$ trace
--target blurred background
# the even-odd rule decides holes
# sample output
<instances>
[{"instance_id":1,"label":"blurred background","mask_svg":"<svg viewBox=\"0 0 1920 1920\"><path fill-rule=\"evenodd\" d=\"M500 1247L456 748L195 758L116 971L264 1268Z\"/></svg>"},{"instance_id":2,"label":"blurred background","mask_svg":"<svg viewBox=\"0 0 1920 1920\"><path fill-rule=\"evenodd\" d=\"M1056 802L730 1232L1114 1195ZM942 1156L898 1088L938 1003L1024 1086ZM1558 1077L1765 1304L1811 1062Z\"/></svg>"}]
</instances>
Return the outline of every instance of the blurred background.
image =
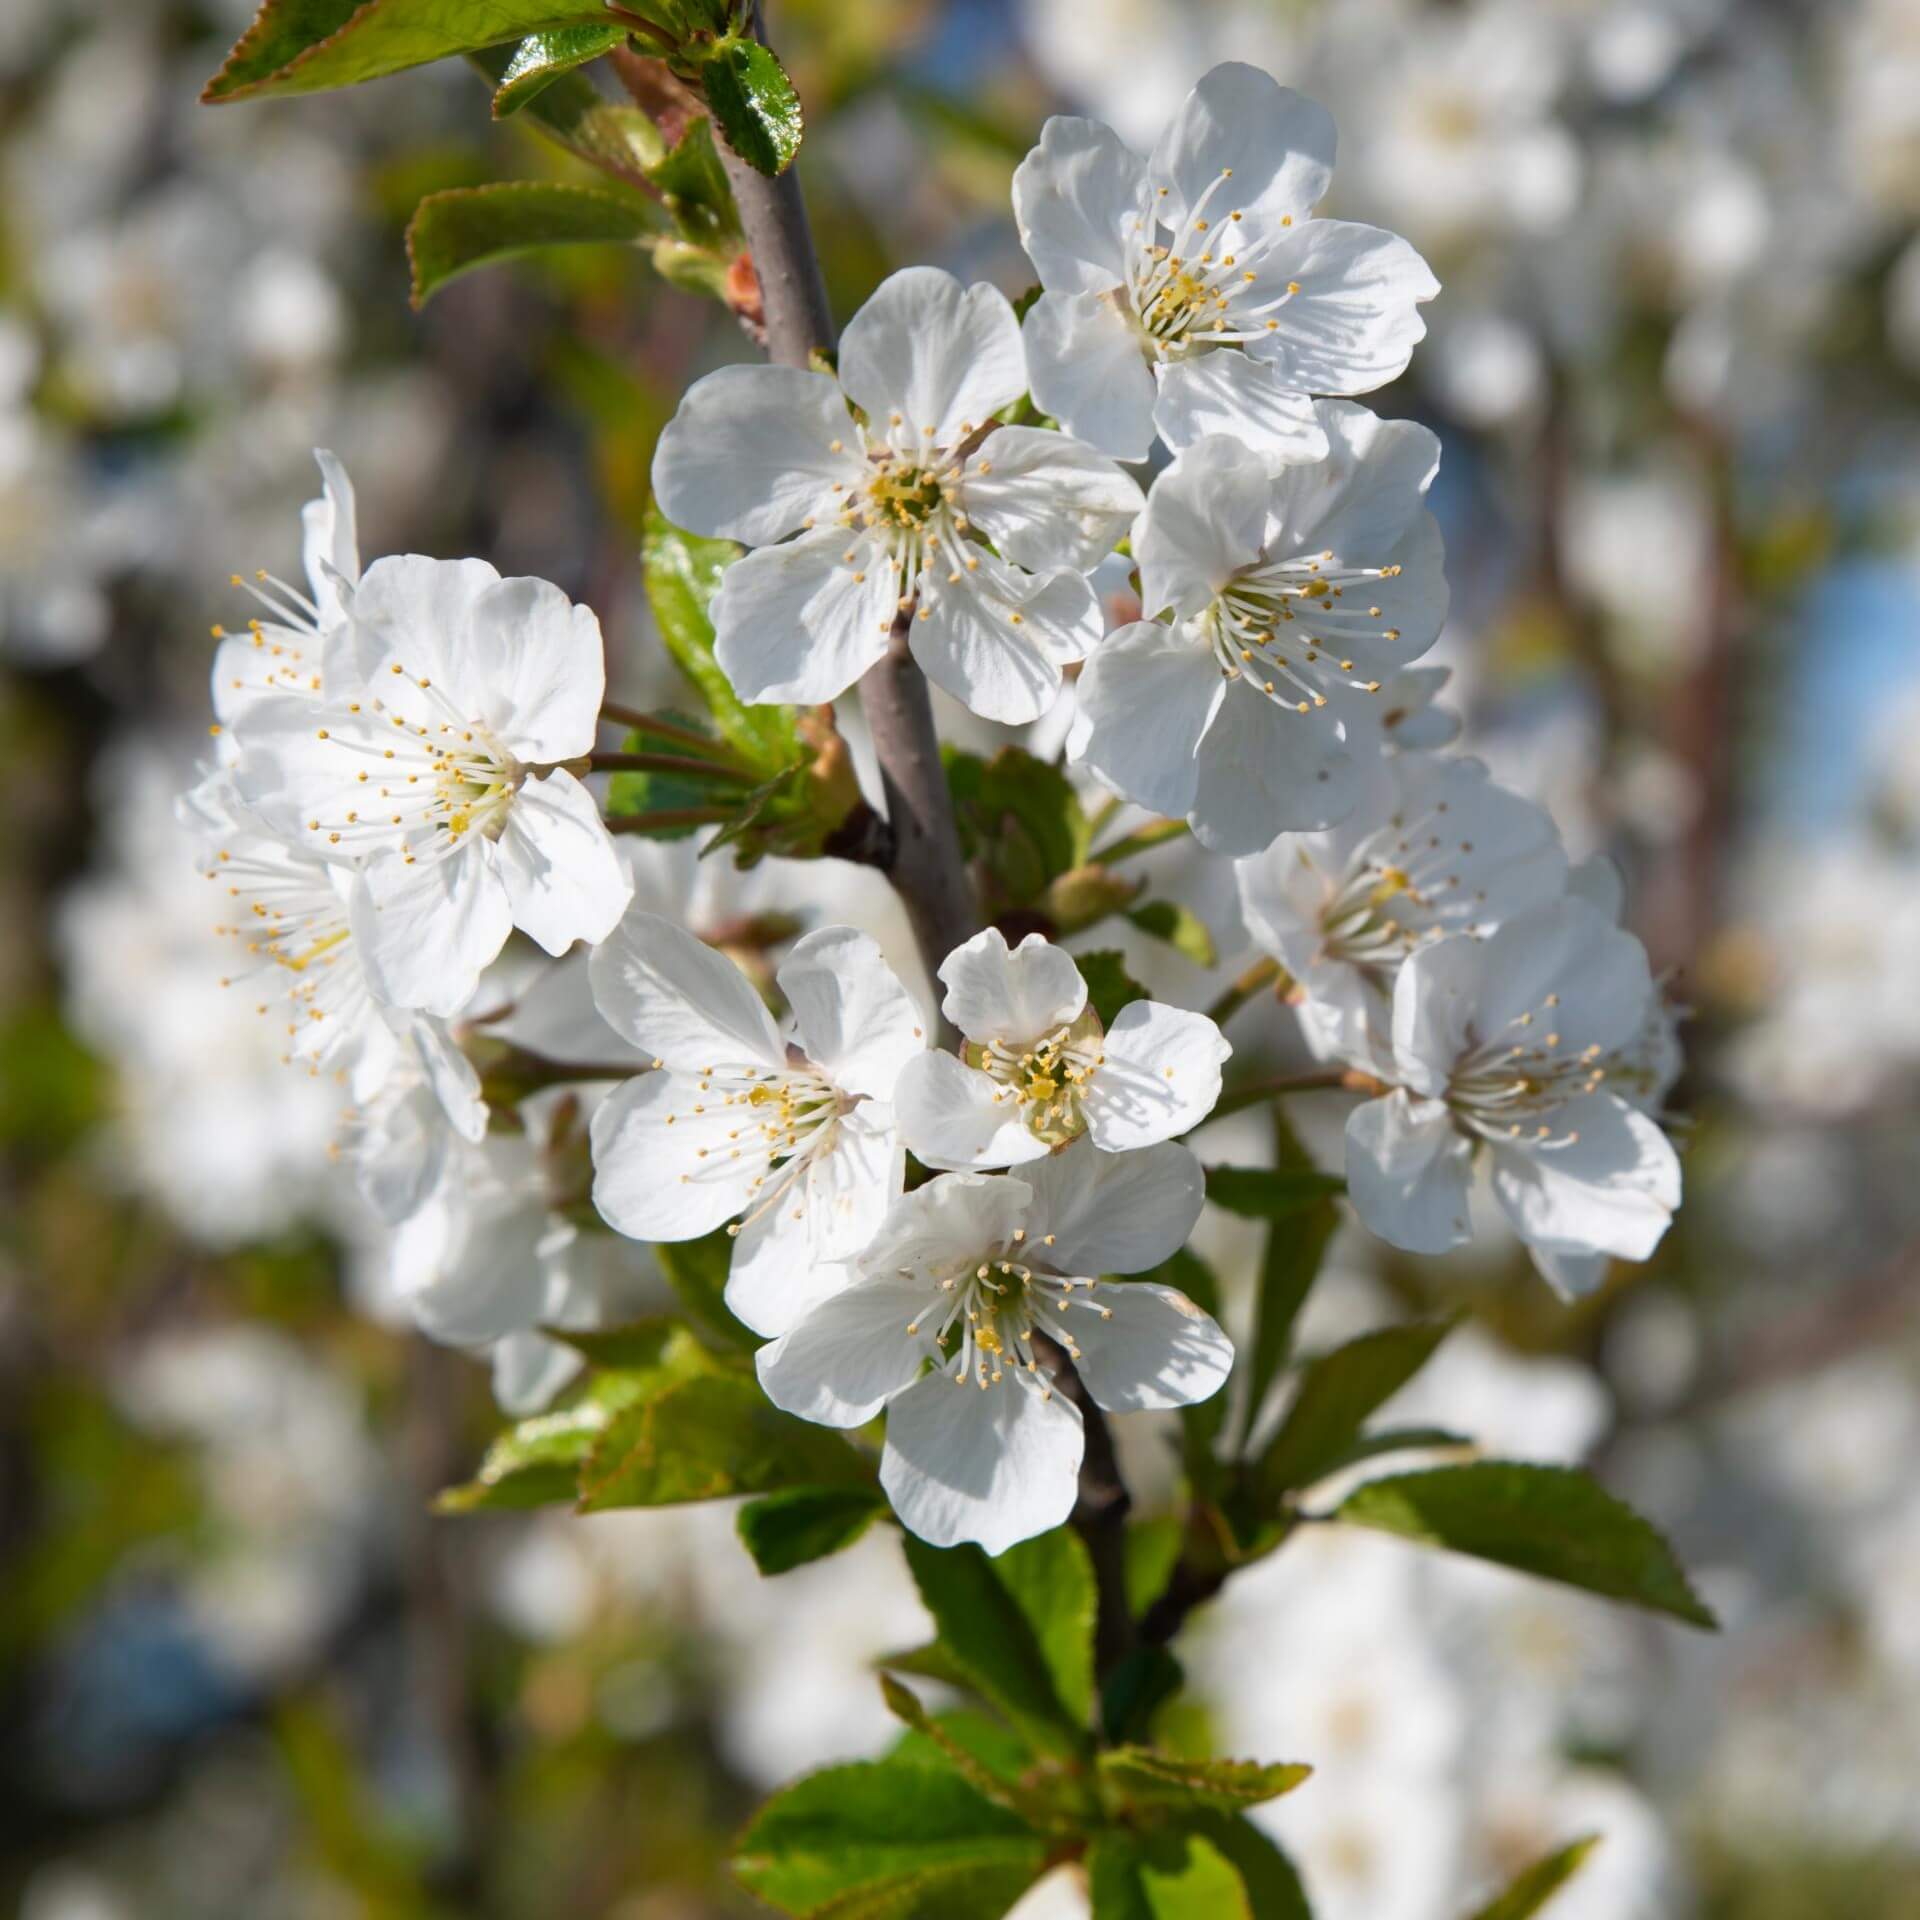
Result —
<instances>
[{"instance_id":1,"label":"blurred background","mask_svg":"<svg viewBox=\"0 0 1920 1920\"><path fill-rule=\"evenodd\" d=\"M1544 1846L1596 1828L1608 1836L1555 1920L1912 1920L1920 1901L1920 563L1920 3L1868 0L786 0L772 24L808 107L805 184L842 319L891 266L922 260L1024 290L1006 187L1047 111L1090 112L1142 147L1215 60L1250 59L1334 109L1343 145L1330 211L1404 231L1444 282L1410 374L1372 402L1437 429L1455 614L1441 648L1473 750L1629 875L1630 916L1691 1013L1681 1088L1688 1203L1656 1259L1568 1312L1497 1239L1447 1262L1405 1262L1351 1228L1317 1289L1307 1338L1325 1342L1413 1305L1467 1301L1475 1319L1396 1408L1526 1458L1584 1460L1670 1531L1727 1628L1713 1641L1383 1542L1313 1541L1248 1575L1186 1635L1196 1739L1321 1766L1276 1822L1328 1920L1450 1920ZM528 134L489 124L484 84L458 62L337 96L201 110L194 97L249 14L237 0L7 0L0 12L0 1466L0 1906L29 1920L428 1920L464 1916L668 1920L746 1911L721 1863L757 1797L807 1766L888 1743L869 1661L923 1632L894 1541L760 1583L720 1511L431 1518L431 1493L468 1473L498 1421L486 1367L410 1332L375 1235L326 1155L337 1108L234 995L170 803L206 751L208 625L236 616L233 569L293 571L315 444L338 450L358 484L363 552L478 553L595 605L622 690L670 698L634 564L652 439L690 377L747 348L723 309L665 285L638 254L585 249L471 277L410 313L402 229L425 191L566 169ZM1167 849L1156 871L1209 925L1226 978L1246 949L1224 878ZM860 878L768 864L742 907L806 917ZM1152 1427L1123 1436L1146 1506L1171 1471ZM1161 950L1156 985L1198 1006L1215 986ZM1288 1015L1266 1008L1235 1041L1286 1056ZM1251 1250L1216 1221L1207 1244L1231 1285Z\"/></svg>"}]
</instances>

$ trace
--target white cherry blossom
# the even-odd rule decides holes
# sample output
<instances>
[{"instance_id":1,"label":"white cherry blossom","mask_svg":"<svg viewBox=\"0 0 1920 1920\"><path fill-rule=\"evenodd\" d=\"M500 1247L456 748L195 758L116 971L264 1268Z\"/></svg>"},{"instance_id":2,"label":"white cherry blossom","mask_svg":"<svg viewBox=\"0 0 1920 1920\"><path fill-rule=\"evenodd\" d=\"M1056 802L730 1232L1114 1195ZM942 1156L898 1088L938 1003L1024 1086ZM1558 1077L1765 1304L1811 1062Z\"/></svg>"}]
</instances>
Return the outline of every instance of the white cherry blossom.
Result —
<instances>
[{"instance_id":1,"label":"white cherry blossom","mask_svg":"<svg viewBox=\"0 0 1920 1920\"><path fill-rule=\"evenodd\" d=\"M743 973L729 960L668 921L634 909L591 957L591 979L599 1010L619 1033L654 1056L655 1068L623 1083L595 1113L592 1125L595 1205L612 1226L633 1238L657 1242L693 1239L738 1218L726 1297L731 1310L758 1332L777 1335L841 1276L837 1267L870 1239L903 1183L904 1161L890 1102L902 1069L928 1042L925 1018L868 936L846 927L825 927L798 940L775 976L792 1012L784 1032Z\"/></svg>"},{"instance_id":2,"label":"white cherry blossom","mask_svg":"<svg viewBox=\"0 0 1920 1920\"><path fill-rule=\"evenodd\" d=\"M1065 1521L1074 1501L1085 1437L1080 1412L1054 1385L1038 1342L1043 1336L1067 1352L1092 1400L1109 1411L1164 1409L1206 1399L1225 1381L1233 1356L1220 1326L1183 1294L1160 1283L1102 1280L1154 1267L1184 1243L1204 1202L1204 1173L1190 1152L1173 1142L1122 1155L1103 1155L1083 1140L1012 1175L946 1173L899 1200L852 1268L853 1278L757 1355L761 1382L776 1405L825 1425L858 1427L886 1408L888 1428L880 1480L904 1526L936 1546L974 1540L991 1554Z\"/></svg>"},{"instance_id":3,"label":"white cherry blossom","mask_svg":"<svg viewBox=\"0 0 1920 1920\"><path fill-rule=\"evenodd\" d=\"M1303 1024L1317 1052L1382 1072L1390 1062L1393 977L1409 952L1450 932L1488 932L1512 914L1554 900L1566 887L1568 868L1555 826L1543 808L1493 783L1479 760L1405 754L1375 761L1366 775L1366 795L1342 824L1323 833L1284 835L1264 852L1235 863L1242 911L1254 939L1282 963L1297 985Z\"/></svg>"},{"instance_id":4,"label":"white cherry blossom","mask_svg":"<svg viewBox=\"0 0 1920 1920\"><path fill-rule=\"evenodd\" d=\"M348 659L318 698L277 693L254 700L238 724L237 791L273 830L362 871L365 884L352 895L352 922L374 993L391 1004L445 1015L459 1010L516 925L552 953L607 935L631 895L631 883L585 786L564 763L591 752L604 684L602 643L595 615L539 579L503 579L483 561L400 556L375 561L353 593L350 629L333 652Z\"/></svg>"},{"instance_id":5,"label":"white cherry blossom","mask_svg":"<svg viewBox=\"0 0 1920 1920\"><path fill-rule=\"evenodd\" d=\"M1417 307L1439 291L1428 266L1404 239L1376 228L1312 215L1331 183L1336 131L1327 111L1251 66L1229 62L1203 77L1144 161L1100 121L1055 116L1014 176L1013 198L1020 235L1044 288L1024 327L1034 402L1082 439L1123 459L1143 459L1157 434L1172 449L1184 448L1208 433L1227 433L1286 458L1317 457L1326 446L1309 396L1363 394L1399 376L1425 329Z\"/></svg>"},{"instance_id":6,"label":"white cherry blossom","mask_svg":"<svg viewBox=\"0 0 1920 1920\"><path fill-rule=\"evenodd\" d=\"M889 276L845 328L836 375L772 366L729 366L694 384L660 440L652 475L662 512L691 531L739 540L756 549L727 569L713 607L717 659L742 700L816 702L837 698L883 654L897 617L909 612L912 655L933 681L986 719L1031 722L1052 705L1066 665L1084 657L1103 631L1097 603L1085 576L1123 535L1141 503L1137 484L1109 459L1055 430L997 425L994 416L1027 390L1019 326L1005 297L987 284L966 288L944 271L920 266Z\"/></svg>"},{"instance_id":7,"label":"white cherry blossom","mask_svg":"<svg viewBox=\"0 0 1920 1920\"><path fill-rule=\"evenodd\" d=\"M1441 1253L1469 1239L1469 1186L1476 1153L1489 1161L1493 1195L1549 1280L1566 1289L1597 1282L1606 1256L1644 1261L1660 1240L1680 1199L1679 1161L1660 1126L1613 1086L1617 1062L1640 1042L1654 993L1643 948L1586 900L1571 896L1515 916L1486 939L1457 934L1416 950L1402 965L1393 988L1393 1091L1356 1107L1347 1124L1347 1187L1364 1224L1409 1252Z\"/></svg>"},{"instance_id":8,"label":"white cherry blossom","mask_svg":"<svg viewBox=\"0 0 1920 1920\"><path fill-rule=\"evenodd\" d=\"M1448 604L1440 536L1424 500L1440 457L1437 439L1416 423L1383 421L1353 403L1320 400L1314 407L1331 447L1324 462L1275 466L1228 437L1210 436L1184 451L1158 479L1133 535L1144 608L1152 617L1111 634L1081 673L1071 752L1112 788L1158 813L1187 819L1209 850L1237 854L1258 853L1281 832L1325 828L1344 818L1358 801L1360 773L1331 699L1381 696L1394 675L1433 644Z\"/></svg>"},{"instance_id":9,"label":"white cherry blossom","mask_svg":"<svg viewBox=\"0 0 1920 1920\"><path fill-rule=\"evenodd\" d=\"M893 1096L904 1142L926 1165L951 1168L1004 1167L1037 1159L1084 1133L1096 1148L1113 1153L1166 1141L1201 1123L1217 1100L1229 1044L1206 1016L1143 999L1127 1005L1104 1031L1073 957L1036 932L1011 949L1000 930L990 927L950 954L938 972L947 989L943 1010L965 1041L959 1055L932 1051L909 1060Z\"/></svg>"}]
</instances>

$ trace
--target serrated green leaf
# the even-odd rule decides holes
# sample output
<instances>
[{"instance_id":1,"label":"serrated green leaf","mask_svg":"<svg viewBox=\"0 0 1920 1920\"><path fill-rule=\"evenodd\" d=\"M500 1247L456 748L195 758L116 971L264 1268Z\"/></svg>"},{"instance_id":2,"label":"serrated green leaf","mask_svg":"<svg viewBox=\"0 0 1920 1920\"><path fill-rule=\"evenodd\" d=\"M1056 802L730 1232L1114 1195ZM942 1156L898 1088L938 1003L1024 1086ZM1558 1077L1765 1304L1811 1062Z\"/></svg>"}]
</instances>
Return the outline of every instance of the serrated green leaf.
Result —
<instances>
[{"instance_id":1,"label":"serrated green leaf","mask_svg":"<svg viewBox=\"0 0 1920 1920\"><path fill-rule=\"evenodd\" d=\"M940 1734L938 1741L916 1730L905 1733L893 1751L893 1758L929 1765L946 1764L948 1744L957 1744L1003 1788L1019 1788L1033 1763L1033 1751L1019 1735L994 1716L979 1710L958 1707L930 1716Z\"/></svg>"},{"instance_id":2,"label":"serrated green leaf","mask_svg":"<svg viewBox=\"0 0 1920 1920\"><path fill-rule=\"evenodd\" d=\"M757 1896L791 1914L818 1915L836 1901L898 1897L932 1874L958 1875L993 1870L1026 1884L1045 1866L1046 1842L1019 1818L987 1800L951 1769L890 1760L829 1768L802 1780L770 1799L743 1834L733 1868L744 1885ZM882 1905L868 1912L915 1911Z\"/></svg>"},{"instance_id":3,"label":"serrated green leaf","mask_svg":"<svg viewBox=\"0 0 1920 1920\"><path fill-rule=\"evenodd\" d=\"M1369 1481L1347 1496L1332 1517L1491 1561L1712 1629L1717 1621L1694 1593L1667 1543L1654 1526L1576 1469L1491 1461L1446 1466Z\"/></svg>"},{"instance_id":4,"label":"serrated green leaf","mask_svg":"<svg viewBox=\"0 0 1920 1920\"><path fill-rule=\"evenodd\" d=\"M1201 1833L1164 1828L1149 1834L1110 1832L1097 1835L1087 1857L1093 1920L1256 1920L1244 1882L1229 1858Z\"/></svg>"},{"instance_id":5,"label":"serrated green leaf","mask_svg":"<svg viewBox=\"0 0 1920 1920\"><path fill-rule=\"evenodd\" d=\"M1053 1751L1076 1751L1084 1745L1091 1704L1091 1644L1096 1596L1091 1568L1080 1540L1063 1528L1010 1550L1019 1557L1012 1579L1002 1579L998 1563L972 1544L939 1550L909 1535L905 1543L908 1564L922 1598L938 1626L941 1645L980 1694L1001 1710L1030 1740Z\"/></svg>"},{"instance_id":6,"label":"serrated green leaf","mask_svg":"<svg viewBox=\"0 0 1920 1920\"><path fill-rule=\"evenodd\" d=\"M739 701L713 655L714 634L709 611L724 571L742 550L731 542L701 538L674 527L655 509L649 510L642 551L648 600L666 648L701 695L723 740L750 766L770 778L785 772L803 753L791 707L748 706Z\"/></svg>"},{"instance_id":7,"label":"serrated green leaf","mask_svg":"<svg viewBox=\"0 0 1920 1920\"><path fill-rule=\"evenodd\" d=\"M988 759L951 749L942 754L965 854L988 868L999 908L1033 904L1055 879L1085 865L1092 832L1072 782L1057 768L1018 748L1005 748Z\"/></svg>"},{"instance_id":8,"label":"serrated green leaf","mask_svg":"<svg viewBox=\"0 0 1920 1920\"><path fill-rule=\"evenodd\" d=\"M892 1676L882 1672L879 1683L889 1711L932 1749L937 1758L962 1775L984 1798L1027 1820L1030 1816L1015 1785L986 1764L963 1739L927 1711L917 1695Z\"/></svg>"},{"instance_id":9,"label":"serrated green leaf","mask_svg":"<svg viewBox=\"0 0 1920 1920\"><path fill-rule=\"evenodd\" d=\"M216 103L270 94L298 94L352 85L443 58L567 27L605 22L604 9L590 0L426 0L267 0L202 94L203 102Z\"/></svg>"},{"instance_id":10,"label":"serrated green leaf","mask_svg":"<svg viewBox=\"0 0 1920 1920\"><path fill-rule=\"evenodd\" d=\"M548 182L505 182L435 193L420 202L405 236L412 275L411 303L417 308L448 282L477 268L550 246L576 244L637 244L659 233L660 215L644 200L594 187Z\"/></svg>"},{"instance_id":11,"label":"serrated green leaf","mask_svg":"<svg viewBox=\"0 0 1920 1920\"><path fill-rule=\"evenodd\" d=\"M876 1668L935 1680L958 1689L968 1689L974 1686L967 1671L943 1643L937 1640L919 1647L901 1650L881 1657L874 1662Z\"/></svg>"},{"instance_id":12,"label":"serrated green leaf","mask_svg":"<svg viewBox=\"0 0 1920 1920\"><path fill-rule=\"evenodd\" d=\"M1601 1840L1600 1834L1580 1838L1530 1866L1500 1895L1472 1916L1470 1920L1532 1920L1571 1879Z\"/></svg>"},{"instance_id":13,"label":"serrated green leaf","mask_svg":"<svg viewBox=\"0 0 1920 1920\"><path fill-rule=\"evenodd\" d=\"M1373 1330L1314 1360L1306 1368L1286 1416L1259 1461L1256 1472L1259 1487L1269 1499L1310 1484L1330 1471L1355 1444L1367 1420L1419 1372L1457 1321L1448 1319Z\"/></svg>"},{"instance_id":14,"label":"serrated green leaf","mask_svg":"<svg viewBox=\"0 0 1920 1920\"><path fill-rule=\"evenodd\" d=\"M750 1374L703 1373L671 1382L615 1416L597 1438L580 1474L580 1508L588 1513L625 1507L679 1504L745 1493L763 1493L794 1486L863 1484L873 1477L874 1463L837 1432L791 1416L770 1405Z\"/></svg>"},{"instance_id":15,"label":"serrated green leaf","mask_svg":"<svg viewBox=\"0 0 1920 1920\"><path fill-rule=\"evenodd\" d=\"M1100 1753L1097 1762L1102 1778L1134 1803L1233 1810L1262 1804L1292 1791L1310 1777L1313 1769L1305 1764L1218 1760L1185 1760L1136 1746L1123 1746Z\"/></svg>"},{"instance_id":16,"label":"serrated green leaf","mask_svg":"<svg viewBox=\"0 0 1920 1920\"><path fill-rule=\"evenodd\" d=\"M517 112L564 75L620 46L626 37L626 27L616 23L564 27L530 35L515 47L493 99L493 116L504 119Z\"/></svg>"},{"instance_id":17,"label":"serrated green leaf","mask_svg":"<svg viewBox=\"0 0 1920 1920\"><path fill-rule=\"evenodd\" d=\"M708 106L733 150L758 172L772 177L784 171L798 151L803 133L803 113L791 81L772 50L757 40L728 36L717 43L701 64L700 73Z\"/></svg>"},{"instance_id":18,"label":"serrated green leaf","mask_svg":"<svg viewBox=\"0 0 1920 1920\"><path fill-rule=\"evenodd\" d=\"M1212 968L1218 961L1217 949L1209 929L1190 909L1168 900L1150 901L1128 912L1125 917L1142 932L1169 945L1199 967Z\"/></svg>"},{"instance_id":19,"label":"serrated green leaf","mask_svg":"<svg viewBox=\"0 0 1920 1920\"><path fill-rule=\"evenodd\" d=\"M1075 954L1074 959L1087 985L1089 1000L1104 1026L1110 1026L1124 1006L1149 997L1146 989L1128 973L1122 953L1103 949L1089 953Z\"/></svg>"},{"instance_id":20,"label":"serrated green leaf","mask_svg":"<svg viewBox=\"0 0 1920 1920\"><path fill-rule=\"evenodd\" d=\"M1317 1204L1345 1191L1344 1179L1308 1168L1246 1168L1220 1165L1206 1169L1207 1200L1243 1218L1284 1221L1306 1212Z\"/></svg>"},{"instance_id":21,"label":"serrated green leaf","mask_svg":"<svg viewBox=\"0 0 1920 1920\"><path fill-rule=\"evenodd\" d=\"M775 1576L843 1550L859 1539L887 1506L877 1488L855 1487L792 1488L748 1502L735 1517L737 1532L763 1575Z\"/></svg>"}]
</instances>

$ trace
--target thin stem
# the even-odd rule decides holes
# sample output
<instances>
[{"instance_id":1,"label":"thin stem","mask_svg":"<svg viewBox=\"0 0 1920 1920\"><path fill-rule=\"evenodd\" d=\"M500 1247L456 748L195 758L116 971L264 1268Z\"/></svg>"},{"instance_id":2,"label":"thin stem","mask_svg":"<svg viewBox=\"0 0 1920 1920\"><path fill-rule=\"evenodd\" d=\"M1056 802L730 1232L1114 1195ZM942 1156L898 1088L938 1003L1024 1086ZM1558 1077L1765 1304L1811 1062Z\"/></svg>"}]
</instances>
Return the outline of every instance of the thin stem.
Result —
<instances>
[{"instance_id":1,"label":"thin stem","mask_svg":"<svg viewBox=\"0 0 1920 1920\"><path fill-rule=\"evenodd\" d=\"M1141 828L1102 851L1091 856L1095 864L1112 865L1145 852L1189 833L1190 829L1185 820L1162 820Z\"/></svg>"},{"instance_id":2,"label":"thin stem","mask_svg":"<svg viewBox=\"0 0 1920 1920\"><path fill-rule=\"evenodd\" d=\"M733 757L730 748L695 729L631 707L603 700L600 715L602 720L676 743L691 751L725 762L731 762Z\"/></svg>"},{"instance_id":3,"label":"thin stem","mask_svg":"<svg viewBox=\"0 0 1920 1920\"><path fill-rule=\"evenodd\" d=\"M612 833L645 833L727 822L736 818L736 809L724 806L693 806L681 808L656 810L637 814L611 814L603 817L603 825Z\"/></svg>"},{"instance_id":4,"label":"thin stem","mask_svg":"<svg viewBox=\"0 0 1920 1920\"><path fill-rule=\"evenodd\" d=\"M1056 1389L1080 1410L1084 1434L1084 1450L1076 1503L1068 1521L1086 1544L1096 1578L1097 1606L1095 1629L1096 1669L1104 1679L1134 1647L1134 1625L1126 1594L1126 1528L1132 1500L1120 1470L1107 1420L1064 1351L1046 1335L1035 1335L1035 1345L1052 1374Z\"/></svg>"},{"instance_id":5,"label":"thin stem","mask_svg":"<svg viewBox=\"0 0 1920 1920\"><path fill-rule=\"evenodd\" d=\"M1278 962L1269 957L1263 957L1247 967L1207 1010L1207 1016L1217 1025L1224 1026L1231 1017L1265 988L1279 979L1281 971Z\"/></svg>"},{"instance_id":6,"label":"thin stem","mask_svg":"<svg viewBox=\"0 0 1920 1920\"><path fill-rule=\"evenodd\" d=\"M1103 831L1120 810L1124 803L1118 795L1109 795L1089 816L1087 827L1089 841Z\"/></svg>"},{"instance_id":7,"label":"thin stem","mask_svg":"<svg viewBox=\"0 0 1920 1920\"><path fill-rule=\"evenodd\" d=\"M1266 1080L1231 1090L1224 1094L1207 1118L1211 1121L1288 1094L1330 1090L1350 1091L1376 1096L1390 1092L1388 1086L1373 1075L1352 1069L1330 1068Z\"/></svg>"},{"instance_id":8,"label":"thin stem","mask_svg":"<svg viewBox=\"0 0 1920 1920\"><path fill-rule=\"evenodd\" d=\"M696 756L646 752L596 751L590 757L590 770L594 772L636 772L683 775L700 778L732 781L747 785L755 784L756 776L744 770Z\"/></svg>"}]
</instances>

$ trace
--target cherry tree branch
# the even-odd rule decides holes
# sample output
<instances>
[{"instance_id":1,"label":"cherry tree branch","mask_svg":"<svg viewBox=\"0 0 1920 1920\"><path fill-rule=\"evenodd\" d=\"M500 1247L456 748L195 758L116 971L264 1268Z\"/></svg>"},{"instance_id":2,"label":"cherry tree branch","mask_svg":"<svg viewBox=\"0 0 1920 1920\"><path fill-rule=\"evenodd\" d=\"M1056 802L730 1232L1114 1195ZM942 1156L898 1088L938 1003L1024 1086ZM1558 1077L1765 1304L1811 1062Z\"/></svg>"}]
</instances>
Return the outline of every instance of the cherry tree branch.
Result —
<instances>
[{"instance_id":1,"label":"cherry tree branch","mask_svg":"<svg viewBox=\"0 0 1920 1920\"><path fill-rule=\"evenodd\" d=\"M861 701L878 758L891 832L885 869L908 911L925 964L932 974L948 953L979 929L979 909L961 851L927 685L906 644L910 612L896 620L886 654L860 681ZM770 179L739 158L723 140L718 143L761 290L769 357L777 363L805 368L815 352L832 349L836 333L794 166Z\"/></svg>"}]
</instances>

